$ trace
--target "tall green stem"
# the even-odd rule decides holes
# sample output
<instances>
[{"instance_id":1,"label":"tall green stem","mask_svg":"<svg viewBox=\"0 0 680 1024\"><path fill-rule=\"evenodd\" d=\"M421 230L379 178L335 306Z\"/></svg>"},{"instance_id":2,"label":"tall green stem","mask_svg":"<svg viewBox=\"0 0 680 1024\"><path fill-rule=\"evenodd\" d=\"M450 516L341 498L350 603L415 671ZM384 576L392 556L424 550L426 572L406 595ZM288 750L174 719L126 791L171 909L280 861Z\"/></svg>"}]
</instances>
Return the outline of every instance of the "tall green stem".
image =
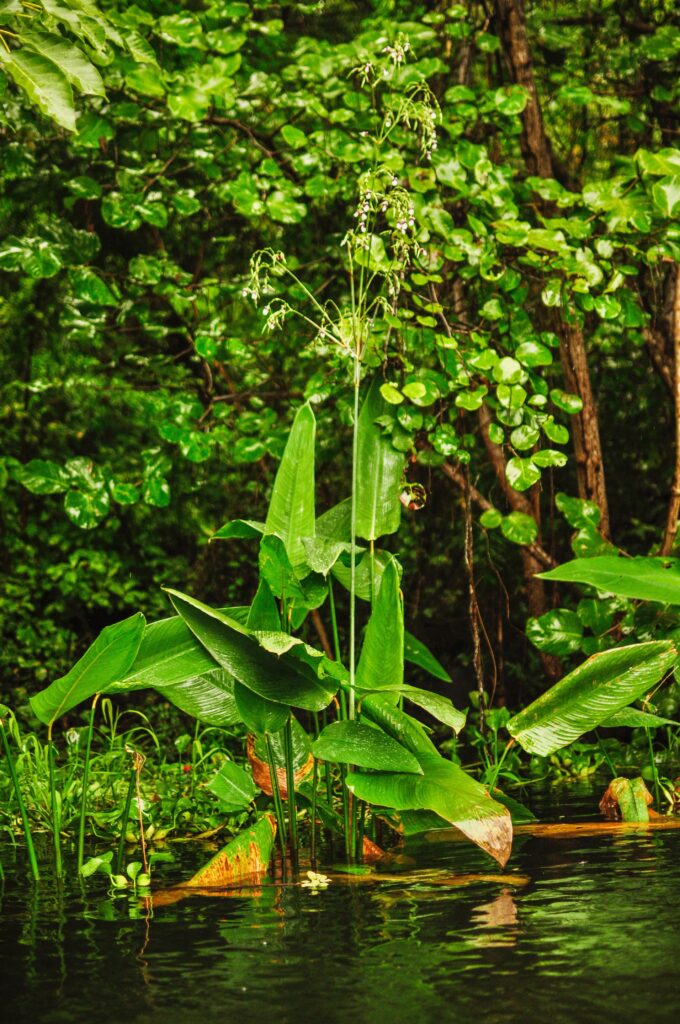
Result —
<instances>
[{"instance_id":1,"label":"tall green stem","mask_svg":"<svg viewBox=\"0 0 680 1024\"><path fill-rule=\"evenodd\" d=\"M313 784L311 814L311 856L312 868L316 867L316 828L317 806L317 792L319 780L319 775L318 760L314 757L313 766Z\"/></svg>"},{"instance_id":2,"label":"tall green stem","mask_svg":"<svg viewBox=\"0 0 680 1024\"><path fill-rule=\"evenodd\" d=\"M19 783L15 765L3 721L0 717L0 735L12 782L19 808L31 870L34 880L38 881L40 877L37 860L27 813Z\"/></svg>"},{"instance_id":3,"label":"tall green stem","mask_svg":"<svg viewBox=\"0 0 680 1024\"><path fill-rule=\"evenodd\" d=\"M136 783L136 770L133 766L131 770L124 808L121 819L121 827L116 859L116 874L122 873L124 856L125 840L131 805Z\"/></svg>"},{"instance_id":4,"label":"tall green stem","mask_svg":"<svg viewBox=\"0 0 680 1024\"><path fill-rule=\"evenodd\" d=\"M284 744L288 806L290 836L291 858L294 871L297 871L298 865L297 813L295 791L295 782L293 758L293 749L291 716L289 717L284 730Z\"/></svg>"},{"instance_id":5,"label":"tall green stem","mask_svg":"<svg viewBox=\"0 0 680 1024\"><path fill-rule=\"evenodd\" d=\"M329 604L331 617L334 651L336 661L341 662L341 654L336 610L332 580L329 574L328 579L328 588Z\"/></svg>"},{"instance_id":6,"label":"tall green stem","mask_svg":"<svg viewBox=\"0 0 680 1024\"><path fill-rule=\"evenodd\" d=\"M60 814L57 796L56 779L56 766L55 762L56 754L52 739L52 724L48 730L48 741L47 748L48 752L51 810L54 850L55 873L58 879L62 877L62 860L60 836Z\"/></svg>"},{"instance_id":7,"label":"tall green stem","mask_svg":"<svg viewBox=\"0 0 680 1024\"><path fill-rule=\"evenodd\" d=\"M350 627L349 650L349 699L348 716L350 720L355 718L355 711L356 631L356 549L357 496L358 482L358 431L360 376L360 366L358 346L357 340L357 350L355 354L353 389L353 415L351 525L350 580Z\"/></svg>"},{"instance_id":8,"label":"tall green stem","mask_svg":"<svg viewBox=\"0 0 680 1024\"><path fill-rule=\"evenodd\" d=\"M649 754L650 768L652 772L655 801L658 808L661 804L661 794L658 773L654 756L651 730L645 727L645 731L647 738Z\"/></svg>"},{"instance_id":9,"label":"tall green stem","mask_svg":"<svg viewBox=\"0 0 680 1024\"><path fill-rule=\"evenodd\" d=\"M272 788L277 826L282 859L282 869L285 873L287 834L283 806L278 779L277 771L270 734L266 732L265 737L268 764Z\"/></svg>"},{"instance_id":10,"label":"tall green stem","mask_svg":"<svg viewBox=\"0 0 680 1024\"><path fill-rule=\"evenodd\" d=\"M85 825L86 817L88 785L92 737L97 704L100 694L95 694L92 702L87 734L85 757L83 772L81 802L79 822L77 864L79 873L84 861Z\"/></svg>"}]
</instances>

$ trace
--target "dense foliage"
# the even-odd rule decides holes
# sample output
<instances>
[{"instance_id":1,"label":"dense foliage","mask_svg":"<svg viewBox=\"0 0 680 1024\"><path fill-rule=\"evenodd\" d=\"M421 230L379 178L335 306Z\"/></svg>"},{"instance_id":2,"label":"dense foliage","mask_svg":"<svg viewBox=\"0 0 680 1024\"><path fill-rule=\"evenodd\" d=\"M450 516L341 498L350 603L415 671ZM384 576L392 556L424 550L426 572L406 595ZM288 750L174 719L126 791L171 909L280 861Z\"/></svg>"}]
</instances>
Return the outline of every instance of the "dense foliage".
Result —
<instances>
[{"instance_id":1,"label":"dense foliage","mask_svg":"<svg viewBox=\"0 0 680 1024\"><path fill-rule=\"evenodd\" d=\"M104 626L142 609L150 620L168 612L159 584L169 584L218 606L250 603L263 570L246 544L207 541L226 520L263 519L294 412L306 400L318 417L317 503L328 510L353 489L352 430L360 390L389 449L390 475L403 506L383 529L355 531L371 543L384 534L403 564L406 622L457 680L457 696L477 686L479 709L528 701L570 668L569 658L639 641L664 644L680 624L673 597L647 603L579 575L586 595L537 577L574 553L581 558L673 553L680 505L680 150L676 149L679 27L668 0L552 5L499 0L494 4L204 2L48 3L0 5L2 99L0 317L6 342L1 353L2 685L14 701L64 673ZM325 608L304 626L304 639L327 648L331 625ZM674 715L678 701L670 690L663 711Z\"/></svg>"}]
</instances>

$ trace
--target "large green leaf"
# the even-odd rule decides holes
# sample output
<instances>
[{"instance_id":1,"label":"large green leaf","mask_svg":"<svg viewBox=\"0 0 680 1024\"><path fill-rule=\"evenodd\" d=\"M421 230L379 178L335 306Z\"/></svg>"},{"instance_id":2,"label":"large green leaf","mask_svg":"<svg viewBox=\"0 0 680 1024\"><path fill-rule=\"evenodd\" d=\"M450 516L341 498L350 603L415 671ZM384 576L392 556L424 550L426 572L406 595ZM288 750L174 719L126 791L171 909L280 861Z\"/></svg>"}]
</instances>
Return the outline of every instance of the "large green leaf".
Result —
<instances>
[{"instance_id":1,"label":"large green leaf","mask_svg":"<svg viewBox=\"0 0 680 1024\"><path fill-rule=\"evenodd\" d=\"M529 753L548 755L579 738L582 734L597 727L612 715L643 695L657 684L671 667L678 653L671 641L655 641L615 649L594 655L508 722L508 731Z\"/></svg>"},{"instance_id":2,"label":"large green leaf","mask_svg":"<svg viewBox=\"0 0 680 1024\"><path fill-rule=\"evenodd\" d=\"M419 640L409 632L404 630L404 656L405 660L421 668L434 677L446 682L452 682L451 677L427 647Z\"/></svg>"},{"instance_id":3,"label":"large green leaf","mask_svg":"<svg viewBox=\"0 0 680 1024\"><path fill-rule=\"evenodd\" d=\"M210 671L198 676L191 677L166 685L160 685L156 687L158 693L185 713L207 724L223 727L235 724L241 720L234 693L236 682L231 675L222 668L216 667Z\"/></svg>"},{"instance_id":4,"label":"large green leaf","mask_svg":"<svg viewBox=\"0 0 680 1024\"><path fill-rule=\"evenodd\" d=\"M419 755L418 759L423 771L422 775L398 773L350 773L347 777L347 786L357 797L370 803L394 808L398 810L430 810L452 824L504 866L510 855L512 843L512 823L509 811L489 795L487 789L454 763L435 755Z\"/></svg>"},{"instance_id":5,"label":"large green leaf","mask_svg":"<svg viewBox=\"0 0 680 1024\"><path fill-rule=\"evenodd\" d=\"M466 724L466 713L457 709L453 704L450 699L442 695L405 684L397 689L398 695L403 696L414 704L426 711L439 721L449 726L458 734Z\"/></svg>"},{"instance_id":6,"label":"large green leaf","mask_svg":"<svg viewBox=\"0 0 680 1024\"><path fill-rule=\"evenodd\" d=\"M321 760L348 764L380 771L418 773L422 771L416 757L394 739L378 729L354 721L337 721L324 728L312 748L314 755Z\"/></svg>"},{"instance_id":7,"label":"large green leaf","mask_svg":"<svg viewBox=\"0 0 680 1024\"><path fill-rule=\"evenodd\" d=\"M217 663L190 630L180 616L175 616L147 624L134 661L122 679L108 691L125 691L174 685L192 677L201 676L217 668Z\"/></svg>"},{"instance_id":8,"label":"large green leaf","mask_svg":"<svg viewBox=\"0 0 680 1024\"><path fill-rule=\"evenodd\" d=\"M234 693L238 714L248 730L258 735L278 732L285 726L290 714L290 709L287 705L265 699L236 680L234 687Z\"/></svg>"},{"instance_id":9,"label":"large green leaf","mask_svg":"<svg viewBox=\"0 0 680 1024\"><path fill-rule=\"evenodd\" d=\"M265 524L258 521L250 520L236 519L228 522L215 533L210 540L223 539L252 539L261 537L265 531Z\"/></svg>"},{"instance_id":10,"label":"large green leaf","mask_svg":"<svg viewBox=\"0 0 680 1024\"><path fill-rule=\"evenodd\" d=\"M297 412L276 477L265 524L265 532L279 537L284 543L290 561L295 569L303 571L306 561L303 537L313 537L315 532L314 455L316 423L310 404L305 404Z\"/></svg>"},{"instance_id":11,"label":"large green leaf","mask_svg":"<svg viewBox=\"0 0 680 1024\"><path fill-rule=\"evenodd\" d=\"M0 64L5 71L26 94L29 100L37 106L41 112L69 131L75 131L76 123L76 113L71 86L67 77L55 63L41 54L28 49L17 49L8 51L0 44Z\"/></svg>"},{"instance_id":12,"label":"large green leaf","mask_svg":"<svg viewBox=\"0 0 680 1024\"><path fill-rule=\"evenodd\" d=\"M680 561L674 558L646 557L627 558L605 555L599 557L575 559L547 572L540 574L541 578L569 582L576 582L593 586L602 591L634 599L647 600L671 604L680 604Z\"/></svg>"},{"instance_id":13,"label":"large green leaf","mask_svg":"<svg viewBox=\"0 0 680 1024\"><path fill-rule=\"evenodd\" d=\"M105 96L104 84L98 71L81 50L58 35L50 33L33 31L23 36L23 43L50 60L61 70L71 84L83 93Z\"/></svg>"},{"instance_id":14,"label":"large green leaf","mask_svg":"<svg viewBox=\"0 0 680 1024\"><path fill-rule=\"evenodd\" d=\"M404 672L404 647L403 602L400 590L400 580L396 560L392 557L385 568L380 588L374 600L371 613L365 633L357 670L357 685L363 689L386 689L398 687L402 684Z\"/></svg>"},{"instance_id":15,"label":"large green leaf","mask_svg":"<svg viewBox=\"0 0 680 1024\"><path fill-rule=\"evenodd\" d=\"M365 551L356 564L356 596L363 600L370 602L375 596L381 586L383 572L394 556L384 550L375 550L372 558L370 552ZM345 589L350 590L351 578L351 571L348 557L343 557L335 562L332 568L332 575ZM401 568L397 569L401 574Z\"/></svg>"},{"instance_id":16,"label":"large green leaf","mask_svg":"<svg viewBox=\"0 0 680 1024\"><path fill-rule=\"evenodd\" d=\"M50 725L63 714L81 702L106 689L111 683L124 677L136 657L144 633L145 619L141 613L136 613L128 618L103 629L97 638L67 675L55 681L30 700L32 710L41 722Z\"/></svg>"},{"instance_id":17,"label":"large green leaf","mask_svg":"<svg viewBox=\"0 0 680 1024\"><path fill-rule=\"evenodd\" d=\"M168 589L173 604L188 626L217 662L225 668L242 684L266 699L314 711L323 710L333 698L337 686L329 679L319 679L309 666L286 655L277 656L266 650L237 623L223 613L181 593Z\"/></svg>"},{"instance_id":18,"label":"large green leaf","mask_svg":"<svg viewBox=\"0 0 680 1024\"><path fill-rule=\"evenodd\" d=\"M356 506L356 535L367 540L374 540L381 536L397 532L401 516L400 492L405 456L394 448L390 438L383 433L376 420L390 409L380 392L381 381L377 376L373 381L363 404L358 421L357 479Z\"/></svg>"},{"instance_id":19,"label":"large green leaf","mask_svg":"<svg viewBox=\"0 0 680 1024\"><path fill-rule=\"evenodd\" d=\"M216 775L211 779L206 788L213 793L228 810L237 810L247 806L257 795L259 790L250 774L242 767L231 761L227 761Z\"/></svg>"},{"instance_id":20,"label":"large green leaf","mask_svg":"<svg viewBox=\"0 0 680 1024\"><path fill-rule=\"evenodd\" d=\"M600 728L619 728L623 727L634 728L657 728L665 726L679 726L679 722L633 707L627 707L610 716L600 723Z\"/></svg>"},{"instance_id":21,"label":"large green leaf","mask_svg":"<svg viewBox=\"0 0 680 1024\"><path fill-rule=\"evenodd\" d=\"M419 757L423 755L433 755L438 754L436 748L427 735L422 725L406 713L394 705L389 698L375 694L365 698L361 702L361 713L377 725L386 733L396 739L405 747Z\"/></svg>"}]
</instances>

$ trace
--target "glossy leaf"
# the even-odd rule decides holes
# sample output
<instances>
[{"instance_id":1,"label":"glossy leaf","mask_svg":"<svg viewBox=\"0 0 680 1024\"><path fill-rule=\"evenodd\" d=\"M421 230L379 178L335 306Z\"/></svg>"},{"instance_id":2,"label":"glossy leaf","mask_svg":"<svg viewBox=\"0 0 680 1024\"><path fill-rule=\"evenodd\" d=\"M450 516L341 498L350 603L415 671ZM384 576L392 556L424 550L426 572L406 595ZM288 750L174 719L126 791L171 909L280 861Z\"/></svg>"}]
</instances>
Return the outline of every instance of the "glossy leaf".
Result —
<instances>
[{"instance_id":1,"label":"glossy leaf","mask_svg":"<svg viewBox=\"0 0 680 1024\"><path fill-rule=\"evenodd\" d=\"M166 685L159 685L155 688L160 695L185 713L204 723L221 727L233 725L241 720L234 694L236 682L230 674L220 667L216 667L210 671Z\"/></svg>"},{"instance_id":2,"label":"glossy leaf","mask_svg":"<svg viewBox=\"0 0 680 1024\"><path fill-rule=\"evenodd\" d=\"M90 62L82 51L59 35L50 33L32 31L24 35L23 42L33 50L47 58L55 64L73 86L81 92L101 96L106 94L101 76L95 66Z\"/></svg>"},{"instance_id":3,"label":"glossy leaf","mask_svg":"<svg viewBox=\"0 0 680 1024\"><path fill-rule=\"evenodd\" d=\"M99 692L104 692L111 683L124 677L136 657L145 627L145 618L140 612L103 629L95 641L67 675L55 681L30 700L31 709L41 722L50 725L67 711Z\"/></svg>"},{"instance_id":4,"label":"glossy leaf","mask_svg":"<svg viewBox=\"0 0 680 1024\"><path fill-rule=\"evenodd\" d=\"M253 780L252 776L239 765L231 761L226 761L218 772L205 787L216 796L221 803L231 810L237 810L247 806L257 795L259 791Z\"/></svg>"},{"instance_id":5,"label":"glossy leaf","mask_svg":"<svg viewBox=\"0 0 680 1024\"><path fill-rule=\"evenodd\" d=\"M330 680L320 680L305 663L283 656L279 657L262 648L237 622L222 613L178 592L168 589L168 594L187 625L217 662L225 668L242 684L266 699L280 702L313 711L323 710L331 701L336 689Z\"/></svg>"},{"instance_id":6,"label":"glossy leaf","mask_svg":"<svg viewBox=\"0 0 680 1024\"><path fill-rule=\"evenodd\" d=\"M508 722L508 731L527 752L545 756L570 743L599 725L653 688L670 668L677 657L677 651L671 641L656 641L614 649L595 655L568 675Z\"/></svg>"},{"instance_id":7,"label":"glossy leaf","mask_svg":"<svg viewBox=\"0 0 680 1024\"><path fill-rule=\"evenodd\" d=\"M633 707L627 707L610 716L601 723L600 728L618 728L622 727L639 728L657 728L665 726L680 726L679 722Z\"/></svg>"},{"instance_id":8,"label":"glossy leaf","mask_svg":"<svg viewBox=\"0 0 680 1024\"><path fill-rule=\"evenodd\" d=\"M510 812L490 796L486 788L470 776L459 766L436 755L419 755L423 775L396 773L350 773L347 777L347 786L357 797L370 803L402 810L430 810L457 828L504 866L510 855L512 843L512 825Z\"/></svg>"},{"instance_id":9,"label":"glossy leaf","mask_svg":"<svg viewBox=\"0 0 680 1024\"><path fill-rule=\"evenodd\" d=\"M465 725L467 714L454 706L450 699L439 694L404 684L400 688L398 692L412 703L429 713L440 722L449 726L458 734Z\"/></svg>"},{"instance_id":10,"label":"glossy leaf","mask_svg":"<svg viewBox=\"0 0 680 1024\"><path fill-rule=\"evenodd\" d=\"M380 393L380 380L377 376L372 382L361 409L358 422L358 432L356 514L356 532L359 537L370 540L396 532L399 527L401 516L401 505L399 499L405 456L394 448L389 437L384 434L376 421L389 407Z\"/></svg>"},{"instance_id":11,"label":"glossy leaf","mask_svg":"<svg viewBox=\"0 0 680 1024\"><path fill-rule=\"evenodd\" d=\"M445 682L452 682L451 677L440 663L426 646L408 631L404 629L404 656L405 660L421 668L432 676Z\"/></svg>"},{"instance_id":12,"label":"glossy leaf","mask_svg":"<svg viewBox=\"0 0 680 1024\"><path fill-rule=\"evenodd\" d=\"M275 480L265 525L265 533L276 535L282 540L291 563L296 571L301 570L305 563L304 537L313 537L315 532L314 457L316 422L310 404L305 404L297 412Z\"/></svg>"},{"instance_id":13,"label":"glossy leaf","mask_svg":"<svg viewBox=\"0 0 680 1024\"><path fill-rule=\"evenodd\" d=\"M654 601L671 604L680 604L680 560L673 558L640 557L632 558L605 555L592 558L576 559L540 575L545 579L581 583L593 586L602 591L633 599Z\"/></svg>"},{"instance_id":14,"label":"glossy leaf","mask_svg":"<svg viewBox=\"0 0 680 1024\"><path fill-rule=\"evenodd\" d=\"M416 757L402 746L394 739L377 729L354 721L336 721L325 728L312 746L314 756L322 760L353 765L379 771L418 773L422 771Z\"/></svg>"},{"instance_id":15,"label":"glossy leaf","mask_svg":"<svg viewBox=\"0 0 680 1024\"><path fill-rule=\"evenodd\" d=\"M265 699L235 680L234 691L236 706L240 719L249 731L259 735L278 732L284 727L290 714L290 708L286 705Z\"/></svg>"},{"instance_id":16,"label":"glossy leaf","mask_svg":"<svg viewBox=\"0 0 680 1024\"><path fill-rule=\"evenodd\" d=\"M222 527L212 536L211 540L222 539L251 539L261 537L265 531L265 524L258 521L250 520L236 519L228 522Z\"/></svg>"},{"instance_id":17,"label":"glossy leaf","mask_svg":"<svg viewBox=\"0 0 680 1024\"><path fill-rule=\"evenodd\" d=\"M8 50L0 44L0 66L6 73L37 107L44 114L69 131L75 131L76 123L76 114L71 86L66 76L54 62L41 54L27 48Z\"/></svg>"},{"instance_id":18,"label":"glossy leaf","mask_svg":"<svg viewBox=\"0 0 680 1024\"><path fill-rule=\"evenodd\" d=\"M218 668L217 663L189 629L180 616L174 616L146 625L135 659L122 679L116 683L115 690L123 691L174 685L191 677L197 677Z\"/></svg>"},{"instance_id":19,"label":"glossy leaf","mask_svg":"<svg viewBox=\"0 0 680 1024\"><path fill-rule=\"evenodd\" d=\"M357 685L365 690L399 687L403 681L404 663L403 601L401 596L399 575L395 559L391 557L384 571L380 588L372 604L372 609L365 633L357 670Z\"/></svg>"}]
</instances>

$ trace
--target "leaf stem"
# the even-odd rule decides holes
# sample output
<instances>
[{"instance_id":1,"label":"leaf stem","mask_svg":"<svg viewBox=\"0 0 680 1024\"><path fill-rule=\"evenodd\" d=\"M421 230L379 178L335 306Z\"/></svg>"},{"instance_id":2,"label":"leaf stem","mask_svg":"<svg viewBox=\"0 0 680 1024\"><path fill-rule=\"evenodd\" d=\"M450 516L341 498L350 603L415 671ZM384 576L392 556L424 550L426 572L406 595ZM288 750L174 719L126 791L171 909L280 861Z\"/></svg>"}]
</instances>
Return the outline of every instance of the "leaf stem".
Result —
<instances>
[{"instance_id":1,"label":"leaf stem","mask_svg":"<svg viewBox=\"0 0 680 1024\"><path fill-rule=\"evenodd\" d=\"M49 767L49 777L51 808L51 815L53 835L54 852L55 874L59 880L62 876L62 860L60 836L60 817L56 785L56 766L55 762L56 754L52 738L52 723L48 728L48 740L47 747Z\"/></svg>"},{"instance_id":2,"label":"leaf stem","mask_svg":"<svg viewBox=\"0 0 680 1024\"><path fill-rule=\"evenodd\" d=\"M87 796L92 738L97 703L100 695L96 693L92 702L88 726L85 756L83 771L81 802L79 822L77 859L77 866L79 874L84 861L85 827L87 803Z\"/></svg>"},{"instance_id":3,"label":"leaf stem","mask_svg":"<svg viewBox=\"0 0 680 1024\"><path fill-rule=\"evenodd\" d=\"M19 783L16 768L2 718L0 718L0 734L11 778L18 804L23 826L26 845L32 874L35 881L40 880L40 875L27 813Z\"/></svg>"}]
</instances>

